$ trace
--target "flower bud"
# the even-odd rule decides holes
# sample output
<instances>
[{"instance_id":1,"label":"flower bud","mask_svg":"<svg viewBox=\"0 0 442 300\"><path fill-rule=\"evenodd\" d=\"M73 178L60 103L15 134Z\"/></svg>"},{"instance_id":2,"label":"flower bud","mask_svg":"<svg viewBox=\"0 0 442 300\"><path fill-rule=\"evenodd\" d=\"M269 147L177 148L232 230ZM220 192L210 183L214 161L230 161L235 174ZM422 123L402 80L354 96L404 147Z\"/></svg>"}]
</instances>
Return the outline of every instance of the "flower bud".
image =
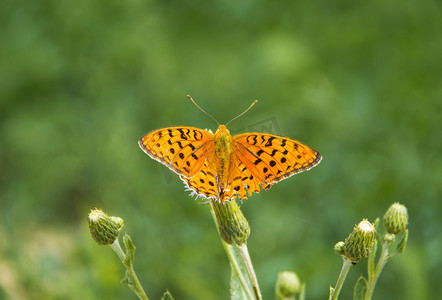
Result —
<instances>
[{"instance_id":1,"label":"flower bud","mask_svg":"<svg viewBox=\"0 0 442 300\"><path fill-rule=\"evenodd\" d=\"M404 205L397 203L393 203L389 208L385 214L383 218L383 224L386 229L388 233L394 234L398 234L402 232L407 229L408 223L408 213L407 209Z\"/></svg>"},{"instance_id":2,"label":"flower bud","mask_svg":"<svg viewBox=\"0 0 442 300\"><path fill-rule=\"evenodd\" d=\"M278 275L275 287L276 297L278 299L294 299L295 295L299 292L301 288L301 284L299 279L295 272L288 271L278 272Z\"/></svg>"},{"instance_id":3,"label":"flower bud","mask_svg":"<svg viewBox=\"0 0 442 300\"><path fill-rule=\"evenodd\" d=\"M118 217L111 217L107 216L104 212L98 209L94 209L96 210L92 210L88 216L88 221L89 229L94 240L100 245L110 245L118 238L119 232L122 227L124 223L122 219Z\"/></svg>"},{"instance_id":4,"label":"flower bud","mask_svg":"<svg viewBox=\"0 0 442 300\"><path fill-rule=\"evenodd\" d=\"M242 213L235 199L230 201L221 202L215 201L211 201L212 205L219 229L220 235L222 239L226 242L231 245L236 245L240 246L246 242L250 234L250 227L246 219Z\"/></svg>"},{"instance_id":5,"label":"flower bud","mask_svg":"<svg viewBox=\"0 0 442 300\"><path fill-rule=\"evenodd\" d=\"M337 243L336 243L334 247L334 252L339 255L341 255L341 256L345 254L345 243L341 241Z\"/></svg>"},{"instance_id":6,"label":"flower bud","mask_svg":"<svg viewBox=\"0 0 442 300\"><path fill-rule=\"evenodd\" d=\"M344 256L351 260L351 261L355 263L360 261L368 256L373 244L374 239L375 229L373 225L365 219L355 226L353 231L347 238L345 241L344 252Z\"/></svg>"}]
</instances>

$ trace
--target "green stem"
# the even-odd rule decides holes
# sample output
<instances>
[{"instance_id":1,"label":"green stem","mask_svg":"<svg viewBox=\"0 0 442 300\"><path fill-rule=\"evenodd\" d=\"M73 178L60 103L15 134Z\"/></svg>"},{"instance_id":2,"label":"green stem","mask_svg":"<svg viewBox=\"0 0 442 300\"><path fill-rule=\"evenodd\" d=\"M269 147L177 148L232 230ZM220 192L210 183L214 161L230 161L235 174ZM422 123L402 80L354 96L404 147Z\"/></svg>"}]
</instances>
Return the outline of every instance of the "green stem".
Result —
<instances>
[{"instance_id":1,"label":"green stem","mask_svg":"<svg viewBox=\"0 0 442 300\"><path fill-rule=\"evenodd\" d=\"M240 254L238 258L237 252L238 252L237 248L231 245L226 242L221 238L221 240L224 248L228 257L232 270L237 276L239 280L243 290L248 300L255 300L255 297L253 296L254 292L251 291L249 283L245 277L241 268L241 262L239 259L240 256L242 260L242 255ZM215 211L213 202L209 200L211 214L215 222L217 230L220 236L221 237L219 226Z\"/></svg>"},{"instance_id":2,"label":"green stem","mask_svg":"<svg viewBox=\"0 0 442 300\"><path fill-rule=\"evenodd\" d=\"M262 296L259 287L257 279L256 274L253 267L246 243L245 243L240 246L236 245L236 249L240 255L246 268L247 272L249 276L250 282L252 286L257 300L262 300Z\"/></svg>"},{"instance_id":3,"label":"green stem","mask_svg":"<svg viewBox=\"0 0 442 300\"><path fill-rule=\"evenodd\" d=\"M255 297L254 297L252 292L249 287L250 287L248 282L242 271L241 267L241 263L238 259L238 255L235 252L236 250L234 246L230 245L223 240L222 239L222 243L224 247L228 257L231 265L232 271L234 271L238 278L241 284L243 290L246 295L247 299L251 300L255 300Z\"/></svg>"},{"instance_id":4,"label":"green stem","mask_svg":"<svg viewBox=\"0 0 442 300\"><path fill-rule=\"evenodd\" d=\"M391 241L384 241L384 243L382 247L382 252L375 269L371 278L369 278L367 290L365 295L364 300L369 300L371 299L378 279L385 265L389 259L389 248L391 244Z\"/></svg>"},{"instance_id":5,"label":"green stem","mask_svg":"<svg viewBox=\"0 0 442 300\"><path fill-rule=\"evenodd\" d=\"M144 300L148 300L148 298L140 282L137 277L132 264L128 265L125 263L126 259L126 256L121 247L119 243L118 239L116 239L113 244L109 245L116 253L119 257L126 269L127 275L129 279L129 286L137 295L139 299Z\"/></svg>"},{"instance_id":6,"label":"green stem","mask_svg":"<svg viewBox=\"0 0 442 300\"><path fill-rule=\"evenodd\" d=\"M348 259L344 257L343 260L343 265L337 282L335 287L333 291L332 300L337 300L344 282L348 273L349 269L351 268L352 264L351 260Z\"/></svg>"}]
</instances>

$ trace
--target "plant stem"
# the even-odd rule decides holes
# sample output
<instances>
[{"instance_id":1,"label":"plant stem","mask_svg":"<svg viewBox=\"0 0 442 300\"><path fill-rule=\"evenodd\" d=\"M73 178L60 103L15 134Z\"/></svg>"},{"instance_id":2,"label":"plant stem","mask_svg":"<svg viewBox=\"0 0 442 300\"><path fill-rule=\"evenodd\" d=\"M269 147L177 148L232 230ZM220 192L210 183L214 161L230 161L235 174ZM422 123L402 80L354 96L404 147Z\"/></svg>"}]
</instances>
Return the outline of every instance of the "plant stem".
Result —
<instances>
[{"instance_id":1,"label":"plant stem","mask_svg":"<svg viewBox=\"0 0 442 300\"><path fill-rule=\"evenodd\" d=\"M225 240L221 237L219 224L216 215L214 206L215 204L211 201L209 201L211 214L215 222L217 230L221 238L222 243L228 257L232 270L237 276L240 282L242 289L246 296L248 300L255 300L254 294L260 295L259 288L257 293L254 286L252 286L254 291L252 291L251 284L252 280L250 277L249 269L251 265L251 261L249 265L244 261L243 254L240 253L239 247L236 247L224 241ZM242 262L246 269L249 276L250 282L245 278L242 268ZM256 299L262 300L256 295ZM255 277L255 283L256 281L256 275ZM250 268L253 270L253 267Z\"/></svg>"},{"instance_id":2,"label":"plant stem","mask_svg":"<svg viewBox=\"0 0 442 300\"><path fill-rule=\"evenodd\" d=\"M262 300L262 296L259 287L257 279L256 274L253 267L246 243L245 243L240 246L236 245L236 249L240 255L246 268L247 272L249 276L250 282L253 288L256 299L261 300Z\"/></svg>"},{"instance_id":3,"label":"plant stem","mask_svg":"<svg viewBox=\"0 0 442 300\"><path fill-rule=\"evenodd\" d=\"M119 257L126 269L126 273L129 280L128 285L137 295L139 299L144 300L148 300L148 298L135 272L132 264L128 265L124 262L126 262L126 255L123 251L119 243L118 239L116 239L113 244L109 245L116 253Z\"/></svg>"},{"instance_id":4,"label":"plant stem","mask_svg":"<svg viewBox=\"0 0 442 300\"><path fill-rule=\"evenodd\" d=\"M223 245L225 249L231 265L232 271L234 271L238 278L240 282L244 292L249 300L255 300L255 297L253 296L253 292L251 291L249 283L245 277L243 272L241 268L241 263L242 262L238 261L238 256L235 252L236 250L234 246L230 245L223 240L222 241Z\"/></svg>"},{"instance_id":5,"label":"plant stem","mask_svg":"<svg viewBox=\"0 0 442 300\"><path fill-rule=\"evenodd\" d=\"M384 239L384 243L382 247L382 252L375 269L371 278L369 278L367 289L364 299L365 300L369 300L371 299L378 279L385 265L389 259L389 248L391 244L391 241L385 241Z\"/></svg>"},{"instance_id":6,"label":"plant stem","mask_svg":"<svg viewBox=\"0 0 442 300\"><path fill-rule=\"evenodd\" d=\"M341 289L342 287L349 270L352 265L352 263L350 259L344 257L343 260L343 265L341 271L339 275L338 280L335 287L333 291L332 300L337 300Z\"/></svg>"}]
</instances>

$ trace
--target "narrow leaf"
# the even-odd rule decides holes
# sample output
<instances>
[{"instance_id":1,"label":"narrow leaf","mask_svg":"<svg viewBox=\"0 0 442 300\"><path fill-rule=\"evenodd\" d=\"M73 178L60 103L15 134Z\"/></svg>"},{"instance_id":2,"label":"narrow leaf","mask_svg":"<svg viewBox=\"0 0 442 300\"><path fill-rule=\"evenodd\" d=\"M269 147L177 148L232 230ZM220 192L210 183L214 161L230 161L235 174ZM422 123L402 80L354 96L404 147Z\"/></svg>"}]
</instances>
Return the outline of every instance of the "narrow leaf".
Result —
<instances>
[{"instance_id":1,"label":"narrow leaf","mask_svg":"<svg viewBox=\"0 0 442 300\"><path fill-rule=\"evenodd\" d=\"M407 228L404 232L403 236L401 240L398 244L396 248L396 250L395 254L400 255L398 254L402 254L405 251L406 245L408 238L408 230Z\"/></svg>"},{"instance_id":2,"label":"narrow leaf","mask_svg":"<svg viewBox=\"0 0 442 300\"><path fill-rule=\"evenodd\" d=\"M240 300L247 299L246 293L245 292L242 287L240 280L236 272L232 269L231 271L230 290L231 300Z\"/></svg>"},{"instance_id":3,"label":"narrow leaf","mask_svg":"<svg viewBox=\"0 0 442 300\"><path fill-rule=\"evenodd\" d=\"M161 299L162 300L174 300L172 296L168 290L166 290L166 291L163 295Z\"/></svg>"},{"instance_id":4,"label":"narrow leaf","mask_svg":"<svg viewBox=\"0 0 442 300\"><path fill-rule=\"evenodd\" d=\"M231 269L230 292L231 296L231 300L253 299L253 288L250 283L246 269L238 251L234 247L223 242L225 246L227 251Z\"/></svg>"},{"instance_id":5,"label":"narrow leaf","mask_svg":"<svg viewBox=\"0 0 442 300\"><path fill-rule=\"evenodd\" d=\"M329 298L329 300L331 300L334 293L334 289L331 285L330 287Z\"/></svg>"},{"instance_id":6,"label":"narrow leaf","mask_svg":"<svg viewBox=\"0 0 442 300\"><path fill-rule=\"evenodd\" d=\"M378 239L382 239L383 234L382 233L383 230L380 229L384 229L380 227L380 220L378 217L374 222L373 224L375 228L376 232L376 237L377 235Z\"/></svg>"},{"instance_id":7,"label":"narrow leaf","mask_svg":"<svg viewBox=\"0 0 442 300\"><path fill-rule=\"evenodd\" d=\"M355 286L354 291L354 300L363 300L365 296L367 290L367 286L368 284L366 279L362 276L360 276Z\"/></svg>"},{"instance_id":8,"label":"narrow leaf","mask_svg":"<svg viewBox=\"0 0 442 300\"><path fill-rule=\"evenodd\" d=\"M132 267L133 263L135 250L136 248L133 243L130 236L126 233L124 237L123 238L123 242L125 246L126 250L126 257L124 263L126 266L131 267Z\"/></svg>"},{"instance_id":9,"label":"narrow leaf","mask_svg":"<svg viewBox=\"0 0 442 300\"><path fill-rule=\"evenodd\" d=\"M302 283L300 292L299 293L299 300L305 300L305 290L306 284L304 283Z\"/></svg>"},{"instance_id":10,"label":"narrow leaf","mask_svg":"<svg viewBox=\"0 0 442 300\"><path fill-rule=\"evenodd\" d=\"M373 224L375 228L375 230L378 230L379 228L380 220L378 217L374 222Z\"/></svg>"},{"instance_id":11,"label":"narrow leaf","mask_svg":"<svg viewBox=\"0 0 442 300\"><path fill-rule=\"evenodd\" d=\"M372 277L374 270L375 262L377 247L377 239L375 238L371 249L368 258L367 266L368 268L368 278L372 278Z\"/></svg>"}]
</instances>

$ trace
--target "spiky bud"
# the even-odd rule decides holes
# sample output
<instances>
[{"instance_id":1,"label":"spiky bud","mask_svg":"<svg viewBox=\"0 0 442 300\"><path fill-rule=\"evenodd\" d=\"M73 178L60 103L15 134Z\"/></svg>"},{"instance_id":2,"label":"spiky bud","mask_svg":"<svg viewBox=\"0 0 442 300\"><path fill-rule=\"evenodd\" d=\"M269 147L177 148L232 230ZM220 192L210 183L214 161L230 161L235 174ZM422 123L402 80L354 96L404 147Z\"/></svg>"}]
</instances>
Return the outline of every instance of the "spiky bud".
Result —
<instances>
[{"instance_id":1,"label":"spiky bud","mask_svg":"<svg viewBox=\"0 0 442 300\"><path fill-rule=\"evenodd\" d=\"M301 284L299 279L296 273L289 271L283 271L278 273L278 275L275 287L276 299L295 299L295 295L299 292L301 288Z\"/></svg>"},{"instance_id":2,"label":"spiky bud","mask_svg":"<svg viewBox=\"0 0 442 300\"><path fill-rule=\"evenodd\" d=\"M407 208L403 205L399 203L393 203L389 208L383 217L383 224L386 229L388 233L394 234L398 234L406 230L408 225L408 213Z\"/></svg>"},{"instance_id":3,"label":"spiky bud","mask_svg":"<svg viewBox=\"0 0 442 300\"><path fill-rule=\"evenodd\" d=\"M231 245L236 245L240 246L246 242L250 234L250 227L246 219L242 213L236 201L235 200L220 202L214 200L212 203L213 209L218 225L221 238L226 242Z\"/></svg>"},{"instance_id":4,"label":"spiky bud","mask_svg":"<svg viewBox=\"0 0 442 300\"><path fill-rule=\"evenodd\" d=\"M368 256L373 244L374 239L375 229L373 225L365 219L355 226L353 232L349 235L345 241L344 252L344 256L351 260L351 261L355 263L360 261Z\"/></svg>"},{"instance_id":5,"label":"spiky bud","mask_svg":"<svg viewBox=\"0 0 442 300\"><path fill-rule=\"evenodd\" d=\"M113 243L117 239L120 230L124 224L123 220L118 217L110 217L102 211L98 209L95 209L90 212L88 216L88 221L89 229L94 240L100 245L109 245Z\"/></svg>"}]
</instances>

